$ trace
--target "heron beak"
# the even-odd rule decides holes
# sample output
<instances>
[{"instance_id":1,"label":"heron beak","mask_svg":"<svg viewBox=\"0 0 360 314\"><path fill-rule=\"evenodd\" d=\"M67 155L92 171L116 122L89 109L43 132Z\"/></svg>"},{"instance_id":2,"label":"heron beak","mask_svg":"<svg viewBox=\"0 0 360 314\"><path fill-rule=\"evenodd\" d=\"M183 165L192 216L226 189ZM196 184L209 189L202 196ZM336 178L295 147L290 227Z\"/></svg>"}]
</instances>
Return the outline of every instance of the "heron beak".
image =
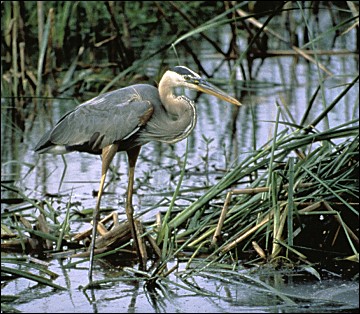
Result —
<instances>
[{"instance_id":1,"label":"heron beak","mask_svg":"<svg viewBox=\"0 0 360 314\"><path fill-rule=\"evenodd\" d=\"M238 106L242 105L238 100L230 96L215 86L203 79L199 79L192 81L191 84L194 89L202 92L208 94L215 96L218 98Z\"/></svg>"}]
</instances>

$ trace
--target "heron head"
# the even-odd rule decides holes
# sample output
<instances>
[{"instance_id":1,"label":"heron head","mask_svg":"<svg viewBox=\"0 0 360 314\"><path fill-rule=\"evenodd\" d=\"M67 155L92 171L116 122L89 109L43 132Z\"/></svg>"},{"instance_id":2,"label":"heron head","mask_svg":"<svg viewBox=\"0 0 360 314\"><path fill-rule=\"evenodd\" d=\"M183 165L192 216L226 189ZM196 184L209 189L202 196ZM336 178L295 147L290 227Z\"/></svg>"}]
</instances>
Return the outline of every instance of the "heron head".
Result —
<instances>
[{"instance_id":1,"label":"heron head","mask_svg":"<svg viewBox=\"0 0 360 314\"><path fill-rule=\"evenodd\" d=\"M174 87L183 87L199 91L208 94L215 96L218 98L233 104L240 106L242 104L238 100L225 93L225 92L213 85L203 78L198 74L186 67L182 66L175 66L169 70L165 73L168 77Z\"/></svg>"}]
</instances>

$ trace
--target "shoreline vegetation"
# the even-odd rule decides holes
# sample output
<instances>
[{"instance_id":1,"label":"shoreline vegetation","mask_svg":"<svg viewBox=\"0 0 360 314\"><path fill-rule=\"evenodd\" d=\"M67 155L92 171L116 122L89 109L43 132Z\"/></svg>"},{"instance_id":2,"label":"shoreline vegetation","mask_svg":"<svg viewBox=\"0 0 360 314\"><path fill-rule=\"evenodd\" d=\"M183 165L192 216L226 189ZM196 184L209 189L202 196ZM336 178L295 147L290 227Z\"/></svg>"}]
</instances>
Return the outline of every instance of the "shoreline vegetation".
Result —
<instances>
[{"instance_id":1,"label":"shoreline vegetation","mask_svg":"<svg viewBox=\"0 0 360 314\"><path fill-rule=\"evenodd\" d=\"M358 3L350 1L341 2L274 2L273 8L259 7L268 2L254 1L246 5L241 2L112 2L61 1L31 2L2 2L2 105L13 135L24 139L38 113L50 116L51 104L55 98L87 97L139 82L156 84L149 79L147 69L154 58L162 60L155 80L168 65L166 58L176 53L185 54L197 65L200 73L210 78L217 72L208 73L190 43L195 40L206 41L212 48L221 65L228 64L232 84L240 99L251 89L235 74L240 72L245 82L256 78L257 60L287 55L314 64L319 81L299 122L295 120L285 103L279 100L271 139L262 147L256 148L238 163L227 169L215 184L208 186L182 210L174 206L176 198L185 193L191 198L191 193L182 189L181 181L186 171L186 156L169 209L150 221L137 220L143 229L143 246L151 265L147 271L127 267L128 272L151 287L178 271L178 264L169 270L166 264L177 259L186 265L182 275L183 280L196 274L214 273L239 274L239 269L270 266L276 269L289 269L307 273L320 280L328 271L349 279L358 279L359 239L359 118L359 98L355 99L352 115L348 122L334 126L329 123L328 114L348 96L351 89L358 88L358 75L339 73L323 58L338 54L358 55L358 42L354 50L334 48L337 38L350 35L354 28L358 34ZM35 200L11 180L2 180L2 252L9 252L8 256L2 254L2 272L8 281L20 276L57 289L65 289L52 282L55 277L47 268L46 259L76 256L67 267L72 267L87 260L88 230L75 234L71 230L71 195L61 217L50 201L55 197L47 195ZM119 223L116 211L102 214L104 231L97 240L97 258L133 258L128 223ZM336 75L343 78L342 91L323 107L315 118L311 113L316 99L322 97L326 78ZM313 34L310 24L318 22L319 11L330 11L334 26L325 33ZM213 30L225 24L229 27L231 40L225 50L210 35ZM288 27L284 32L277 32L273 25L275 21ZM237 42L241 36L247 37L247 45L240 48ZM201 6L204 13L200 17L193 15ZM161 43L152 41L151 37L162 37ZM299 32L307 35L300 44ZM278 49L270 46L272 40L278 43ZM285 300L287 296L274 292L280 299ZM325 39L333 41L333 45L324 45ZM27 214L29 209L36 212L36 216ZM34 252L37 257L24 257ZM2 297L2 306L9 302ZM29 270L17 269L18 264ZM35 107L28 107L29 99Z\"/></svg>"}]
</instances>

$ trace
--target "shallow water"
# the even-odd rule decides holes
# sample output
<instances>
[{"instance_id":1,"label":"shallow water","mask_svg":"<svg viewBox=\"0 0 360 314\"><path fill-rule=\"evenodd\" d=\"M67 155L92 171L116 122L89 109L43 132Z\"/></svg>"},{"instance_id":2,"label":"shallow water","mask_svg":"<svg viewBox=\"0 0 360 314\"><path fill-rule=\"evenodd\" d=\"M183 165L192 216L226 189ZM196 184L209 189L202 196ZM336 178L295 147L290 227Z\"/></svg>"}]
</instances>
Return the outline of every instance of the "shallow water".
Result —
<instances>
[{"instance_id":1,"label":"shallow water","mask_svg":"<svg viewBox=\"0 0 360 314\"><path fill-rule=\"evenodd\" d=\"M262 313L324 313L355 312L359 305L359 289L358 282L347 281L338 278L319 281L304 275L269 271L262 274L241 270L238 277L218 276L214 279L208 274L192 277L190 281L194 285L200 287L201 293L209 295L201 295L183 288L187 285L177 277L178 273L173 273L168 279L159 280L159 286L153 290L147 289L144 281L124 280L106 284L100 289L88 290L84 291L78 287L87 285L87 269L85 263L77 268L64 268L67 262L54 259L50 261L49 269L59 275L55 283L67 288L67 292L41 286L24 279L18 279L8 283L2 290L3 295L21 291L19 298L12 305L20 311L30 313L109 313L113 312L144 313L160 312L165 313ZM105 262L99 262L94 270L94 280L128 275L121 270L110 266ZM285 294L287 299L283 300L279 297L274 296L271 290L254 282L244 279L243 275L247 275L276 289ZM169 268L174 266L169 262ZM180 272L183 265L180 263Z\"/></svg>"},{"instance_id":2,"label":"shallow water","mask_svg":"<svg viewBox=\"0 0 360 314\"><path fill-rule=\"evenodd\" d=\"M17 294L20 298L11 304L22 312L138 312L207 312L211 313L240 312L288 313L293 312L351 312L358 308L359 287L357 282L330 277L321 281L305 276L286 275L274 273L264 275L252 274L277 289L291 295L296 305L290 304L275 297L269 290L239 278L212 278L204 276L196 276L192 279L202 289L209 292L209 296L202 296L168 282L164 282L164 289L157 288L155 293L144 288L144 282L115 282L103 288L85 292L78 288L87 284L87 263L69 269L64 267L68 261L51 259L49 268L60 276L54 282L69 289L63 293L22 279L12 280L2 288L2 294ZM319 83L318 70L315 65L292 57L266 58L260 66L260 60L255 60L254 66L259 66L258 74L247 88L245 95L240 99L243 105L236 116L234 107L207 95L197 96L198 123L188 139L189 147L187 169L181 189L192 191L182 194L176 201L177 209L190 204L207 186L215 183L224 173L256 147L260 147L272 138L278 102L289 109L297 124L301 120L310 99ZM54 207L63 212L71 196L72 212L95 207L95 198L92 192L98 189L102 161L97 156L75 153L66 155L67 166L63 184L59 187L65 164L59 156L44 155L40 157L32 150L41 136L50 126L50 120L55 122L68 110L76 106L75 101L59 100L52 104L51 119L45 114L34 117L34 121L27 121L26 130L23 141L8 126L7 114L2 114L2 182L12 182L23 189L30 198L42 199L46 193L57 195L50 199ZM186 147L186 140L174 145L150 143L142 148L136 171L135 194L134 201L136 214L144 221L155 220L156 212L168 209L172 195L178 181ZM326 78L323 98L329 105L358 71L358 58L352 55L332 55L323 59L328 68L336 71L334 76ZM125 154L118 154L113 161L114 171L108 175L108 184L102 202L102 207L119 211L119 220L126 219L123 211L126 183L127 162ZM358 91L353 88L349 93L328 115L331 126L340 125L358 116ZM96 280L123 275L122 267L116 268L104 261L98 262L94 274ZM203 43L200 56L207 70L218 67L218 56L210 56L208 47ZM307 122L311 121L325 108L321 97L317 97ZM89 228L89 224L79 220L70 222L72 234ZM214 77L227 80L229 73L227 67L223 65ZM161 62L157 59L148 69L150 76ZM233 86L220 86L232 95L236 94ZM15 197L11 192L2 191L2 197ZM353 43L344 42L345 48L354 50ZM2 209L12 210L12 206L2 202ZM197 67L184 59L184 63L193 69ZM323 123L316 126L321 130L327 128ZM229 35L224 33L220 39L226 41ZM172 274L171 281L182 283Z\"/></svg>"}]
</instances>

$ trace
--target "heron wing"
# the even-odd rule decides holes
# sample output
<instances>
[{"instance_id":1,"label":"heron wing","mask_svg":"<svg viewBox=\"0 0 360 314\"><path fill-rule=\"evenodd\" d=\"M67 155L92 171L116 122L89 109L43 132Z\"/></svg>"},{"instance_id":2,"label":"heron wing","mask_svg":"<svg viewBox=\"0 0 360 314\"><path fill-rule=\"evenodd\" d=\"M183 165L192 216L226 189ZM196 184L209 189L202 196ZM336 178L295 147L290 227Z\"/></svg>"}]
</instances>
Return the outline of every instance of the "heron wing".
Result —
<instances>
[{"instance_id":1,"label":"heron wing","mask_svg":"<svg viewBox=\"0 0 360 314\"><path fill-rule=\"evenodd\" d=\"M148 120L151 116L153 112L153 107L150 101L140 99L137 95L133 94L128 100L124 101L117 95L107 95L99 96L79 106L67 114L59 121L50 134L49 141L54 145L62 145L70 148L82 147L84 151L99 153L101 149L115 142L118 142L127 138L138 131Z\"/></svg>"}]
</instances>

